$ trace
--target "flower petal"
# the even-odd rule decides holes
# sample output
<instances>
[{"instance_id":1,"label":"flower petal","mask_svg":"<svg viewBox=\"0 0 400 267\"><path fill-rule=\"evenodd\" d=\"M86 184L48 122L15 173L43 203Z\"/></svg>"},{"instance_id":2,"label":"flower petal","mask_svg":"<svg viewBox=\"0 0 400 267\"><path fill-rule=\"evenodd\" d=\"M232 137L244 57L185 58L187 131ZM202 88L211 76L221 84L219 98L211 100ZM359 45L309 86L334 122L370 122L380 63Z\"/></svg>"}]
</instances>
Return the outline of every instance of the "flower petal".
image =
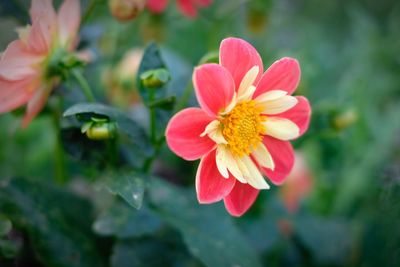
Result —
<instances>
[{"instance_id":1,"label":"flower petal","mask_svg":"<svg viewBox=\"0 0 400 267\"><path fill-rule=\"evenodd\" d=\"M299 63L296 59L286 57L274 62L266 71L263 75L257 86L256 93L255 91L254 98L262 94L272 90L282 90L286 91L289 96L294 92L298 85L300 80L300 75L301 75Z\"/></svg>"},{"instance_id":2,"label":"flower petal","mask_svg":"<svg viewBox=\"0 0 400 267\"><path fill-rule=\"evenodd\" d=\"M241 170L247 183L254 187L254 188L261 189L269 189L269 186L259 170L256 165L249 156L245 156L237 160L244 164L238 165ZM245 171L243 168L244 166L246 169Z\"/></svg>"},{"instance_id":3,"label":"flower petal","mask_svg":"<svg viewBox=\"0 0 400 267\"><path fill-rule=\"evenodd\" d=\"M7 47L0 60L0 77L9 80L17 81L33 75L37 74L37 70L33 67L44 59L44 57L36 53L32 53L26 50L23 44L19 39L10 43Z\"/></svg>"},{"instance_id":4,"label":"flower petal","mask_svg":"<svg viewBox=\"0 0 400 267\"><path fill-rule=\"evenodd\" d=\"M245 41L241 39L237 38L226 38L221 42L220 49L220 64L226 68L231 74L235 83L235 87L237 91L238 90L243 79L246 74L249 70L255 66L259 66L259 72L253 84L257 84L263 72L263 64L260 56L256 50L252 45Z\"/></svg>"},{"instance_id":5,"label":"flower petal","mask_svg":"<svg viewBox=\"0 0 400 267\"><path fill-rule=\"evenodd\" d=\"M266 147L270 153L274 162L275 166L273 171L270 169L261 167L262 170L269 179L275 184L283 184L284 180L289 174L293 166L294 162L294 151L292 145L287 141L282 141L272 137L264 136L263 142Z\"/></svg>"},{"instance_id":6,"label":"flower petal","mask_svg":"<svg viewBox=\"0 0 400 267\"><path fill-rule=\"evenodd\" d=\"M166 131L166 137L167 143L170 149L179 156L187 160L195 160L207 153L215 147L215 143L207 136L199 137L206 127L213 119L207 115L204 111L198 108L187 108L176 114L169 122Z\"/></svg>"},{"instance_id":7,"label":"flower petal","mask_svg":"<svg viewBox=\"0 0 400 267\"><path fill-rule=\"evenodd\" d=\"M275 115L278 117L284 118L288 119L296 124L299 128L299 134L301 135L308 129L310 121L311 113L311 108L308 100L304 97L300 96L296 96L297 102L297 104L292 108L282 113Z\"/></svg>"},{"instance_id":8,"label":"flower petal","mask_svg":"<svg viewBox=\"0 0 400 267\"><path fill-rule=\"evenodd\" d=\"M234 83L231 74L223 67L217 64L205 64L195 68L193 75L193 81L197 98L200 105L208 114L213 116L218 114L218 112L228 106L232 99L234 94Z\"/></svg>"},{"instance_id":9,"label":"flower petal","mask_svg":"<svg viewBox=\"0 0 400 267\"><path fill-rule=\"evenodd\" d=\"M280 98L273 100L262 102L257 103L257 106L261 106L263 110L262 114L272 115L274 114L278 114L286 111L290 109L295 106L298 102L296 98L292 96L287 95Z\"/></svg>"},{"instance_id":10,"label":"flower petal","mask_svg":"<svg viewBox=\"0 0 400 267\"><path fill-rule=\"evenodd\" d=\"M29 101L27 105L26 113L23 119L22 123L22 127L24 128L28 126L28 125L32 120L43 108L44 107L51 92L52 91L53 85L49 84L44 84L36 90L32 97Z\"/></svg>"},{"instance_id":11,"label":"flower petal","mask_svg":"<svg viewBox=\"0 0 400 267\"><path fill-rule=\"evenodd\" d=\"M80 23L81 14L81 9L79 0L64 0L64 1L59 9L58 14L58 29L59 39L60 43L68 48L74 42L78 32Z\"/></svg>"},{"instance_id":12,"label":"flower petal","mask_svg":"<svg viewBox=\"0 0 400 267\"><path fill-rule=\"evenodd\" d=\"M32 96L33 92L33 83L31 77L23 80L17 81L9 81L0 79L0 113L8 112L26 104Z\"/></svg>"},{"instance_id":13,"label":"flower petal","mask_svg":"<svg viewBox=\"0 0 400 267\"><path fill-rule=\"evenodd\" d=\"M197 171L196 180L196 188L198 200L201 203L213 203L218 201L222 199L230 193L236 181L232 176L228 178L224 178L220 173L216 165L216 154L215 149L202 158Z\"/></svg>"},{"instance_id":14,"label":"flower petal","mask_svg":"<svg viewBox=\"0 0 400 267\"><path fill-rule=\"evenodd\" d=\"M238 89L238 95L239 97L245 93L248 89L249 87L253 86L254 82L256 79L259 73L259 67L257 66L253 66L245 75L242 80Z\"/></svg>"},{"instance_id":15,"label":"flower petal","mask_svg":"<svg viewBox=\"0 0 400 267\"><path fill-rule=\"evenodd\" d=\"M218 120L213 120L213 121L209 123L206 127L204 131L200 136L203 137L207 135L211 139L217 144L226 144L228 143L224 137L222 133L222 126L220 121Z\"/></svg>"},{"instance_id":16,"label":"flower petal","mask_svg":"<svg viewBox=\"0 0 400 267\"><path fill-rule=\"evenodd\" d=\"M225 145L220 145L217 147L216 154L216 163L219 171L223 177L228 178L229 176L228 170L233 176L241 182L243 183L247 183L247 182L244 178L242 173L239 168L238 164L236 160L229 150Z\"/></svg>"},{"instance_id":17,"label":"flower petal","mask_svg":"<svg viewBox=\"0 0 400 267\"><path fill-rule=\"evenodd\" d=\"M40 53L44 53L48 51L51 47L54 37L56 29L57 23L57 17L51 0L32 0L32 4L30 10L32 26L28 39L29 46L35 51Z\"/></svg>"},{"instance_id":18,"label":"flower petal","mask_svg":"<svg viewBox=\"0 0 400 267\"><path fill-rule=\"evenodd\" d=\"M290 120L278 117L268 117L263 123L263 124L265 128L265 134L276 138L282 140L291 140L296 138L300 135L299 128L295 123Z\"/></svg>"},{"instance_id":19,"label":"flower petal","mask_svg":"<svg viewBox=\"0 0 400 267\"><path fill-rule=\"evenodd\" d=\"M272 157L270 153L262 142L252 151L252 154L251 154L259 165L262 167L268 168L272 170L275 168L274 163Z\"/></svg>"},{"instance_id":20,"label":"flower petal","mask_svg":"<svg viewBox=\"0 0 400 267\"><path fill-rule=\"evenodd\" d=\"M259 192L260 191L247 184L240 183L236 183L229 195L224 198L224 203L227 210L232 216L238 217L242 215L252 206L258 195Z\"/></svg>"},{"instance_id":21,"label":"flower petal","mask_svg":"<svg viewBox=\"0 0 400 267\"><path fill-rule=\"evenodd\" d=\"M166 9L168 2L168 0L147 0L146 3L148 9L152 12L157 14L161 13Z\"/></svg>"},{"instance_id":22,"label":"flower petal","mask_svg":"<svg viewBox=\"0 0 400 267\"><path fill-rule=\"evenodd\" d=\"M191 0L177 0L178 7L183 14L188 17L195 18L197 15L197 9L194 2Z\"/></svg>"},{"instance_id":23,"label":"flower petal","mask_svg":"<svg viewBox=\"0 0 400 267\"><path fill-rule=\"evenodd\" d=\"M269 91L257 96L255 99L256 102L264 102L278 99L282 97L287 95L287 92L282 90L272 90L270 91Z\"/></svg>"}]
</instances>

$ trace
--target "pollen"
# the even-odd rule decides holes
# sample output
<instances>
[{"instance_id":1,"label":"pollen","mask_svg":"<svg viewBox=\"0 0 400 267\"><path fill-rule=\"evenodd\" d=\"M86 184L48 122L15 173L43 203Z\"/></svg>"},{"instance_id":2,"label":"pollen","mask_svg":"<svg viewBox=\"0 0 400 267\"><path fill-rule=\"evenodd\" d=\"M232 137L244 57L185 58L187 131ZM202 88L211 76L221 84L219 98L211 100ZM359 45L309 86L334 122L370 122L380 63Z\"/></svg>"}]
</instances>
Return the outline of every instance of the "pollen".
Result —
<instances>
[{"instance_id":1,"label":"pollen","mask_svg":"<svg viewBox=\"0 0 400 267\"><path fill-rule=\"evenodd\" d=\"M256 106L254 100L248 100L239 103L227 114L222 118L221 123L223 127L222 134L228 143L227 145L232 154L241 157L250 154L251 150L256 147L262 140L262 135L265 131L264 127L261 123L266 119L261 114L261 109Z\"/></svg>"}]
</instances>

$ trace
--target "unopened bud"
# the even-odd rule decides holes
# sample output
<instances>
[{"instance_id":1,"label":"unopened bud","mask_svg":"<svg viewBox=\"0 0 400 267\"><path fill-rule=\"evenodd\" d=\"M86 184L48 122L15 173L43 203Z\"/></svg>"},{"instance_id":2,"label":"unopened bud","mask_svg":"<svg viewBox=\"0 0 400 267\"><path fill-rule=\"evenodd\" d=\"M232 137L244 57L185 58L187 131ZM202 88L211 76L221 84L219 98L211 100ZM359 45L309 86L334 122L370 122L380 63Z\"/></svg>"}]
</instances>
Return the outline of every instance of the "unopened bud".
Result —
<instances>
[{"instance_id":1,"label":"unopened bud","mask_svg":"<svg viewBox=\"0 0 400 267\"><path fill-rule=\"evenodd\" d=\"M358 115L355 110L351 109L339 114L333 118L333 126L338 130L342 130L354 124L358 119Z\"/></svg>"},{"instance_id":2,"label":"unopened bud","mask_svg":"<svg viewBox=\"0 0 400 267\"><path fill-rule=\"evenodd\" d=\"M143 85L148 88L158 88L166 84L170 79L170 74L166 69L162 68L158 69L149 70L141 74L140 78Z\"/></svg>"},{"instance_id":3,"label":"unopened bud","mask_svg":"<svg viewBox=\"0 0 400 267\"><path fill-rule=\"evenodd\" d=\"M145 6L146 2L146 0L110 0L108 1L110 10L113 16L120 21L128 21L133 19L137 17L143 10Z\"/></svg>"},{"instance_id":4,"label":"unopened bud","mask_svg":"<svg viewBox=\"0 0 400 267\"><path fill-rule=\"evenodd\" d=\"M115 137L116 129L115 123L105 120L99 120L92 118L92 121L90 121L84 124L81 129L82 133L86 133L86 135L89 139L96 140L104 140L111 139Z\"/></svg>"}]
</instances>

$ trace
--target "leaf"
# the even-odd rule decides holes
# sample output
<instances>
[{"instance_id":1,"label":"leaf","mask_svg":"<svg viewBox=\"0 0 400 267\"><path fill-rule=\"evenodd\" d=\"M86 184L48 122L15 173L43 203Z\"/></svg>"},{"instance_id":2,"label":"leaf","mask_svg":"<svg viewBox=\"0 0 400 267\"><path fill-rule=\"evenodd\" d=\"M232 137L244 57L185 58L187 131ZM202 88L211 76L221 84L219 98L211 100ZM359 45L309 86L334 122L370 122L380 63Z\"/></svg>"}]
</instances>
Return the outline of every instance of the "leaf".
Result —
<instances>
[{"instance_id":1,"label":"leaf","mask_svg":"<svg viewBox=\"0 0 400 267\"><path fill-rule=\"evenodd\" d=\"M11 230L12 228L12 224L9 219L4 218L0 218L0 237L7 235Z\"/></svg>"},{"instance_id":2,"label":"leaf","mask_svg":"<svg viewBox=\"0 0 400 267\"><path fill-rule=\"evenodd\" d=\"M199 205L192 195L189 196L185 191L174 186L164 181L154 178L152 181L152 185L149 190L151 202L165 221L180 231L187 246L190 252L207 266L261 266L254 249L250 247L245 239L232 222L228 214L221 210L220 207L208 205L207 206Z\"/></svg>"},{"instance_id":3,"label":"leaf","mask_svg":"<svg viewBox=\"0 0 400 267\"><path fill-rule=\"evenodd\" d=\"M349 224L342 220L331 218L303 217L295 221L295 231L298 235L300 239L311 252L318 262L323 263L332 263L342 265L349 253L352 243L352 237L350 234Z\"/></svg>"},{"instance_id":4,"label":"leaf","mask_svg":"<svg viewBox=\"0 0 400 267\"><path fill-rule=\"evenodd\" d=\"M113 249L113 253L111 259L111 267L151 267L170 266L177 267L181 266L194 267L198 267L203 266L193 258L192 258L185 248L181 240L176 240L176 238L169 233L166 237L164 235L162 239L157 237L147 238L139 240L129 240L119 241Z\"/></svg>"},{"instance_id":5,"label":"leaf","mask_svg":"<svg viewBox=\"0 0 400 267\"><path fill-rule=\"evenodd\" d=\"M165 69L166 66L161 56L161 53L158 47L155 43L150 43L147 47L144 52L142 60L140 64L137 76L137 82L140 94L142 98L146 105L155 100L163 99L166 95L165 85L158 88L149 88L145 87L141 81L141 77L146 74L149 70L160 69ZM150 94L154 94L153 96Z\"/></svg>"},{"instance_id":6,"label":"leaf","mask_svg":"<svg viewBox=\"0 0 400 267\"><path fill-rule=\"evenodd\" d=\"M63 116L66 117L76 116L79 120L86 123L93 117L107 118L112 121L116 122L118 131L119 135L122 133L128 137L134 148L138 152L144 157L150 156L153 152L152 147L144 129L140 125L120 111L111 107L102 104L96 103L79 103L69 108L64 112Z\"/></svg>"},{"instance_id":7,"label":"leaf","mask_svg":"<svg viewBox=\"0 0 400 267\"><path fill-rule=\"evenodd\" d=\"M113 205L97 218L92 227L95 232L101 235L108 236L115 236L121 239L135 238L154 233L162 227L162 223L157 215L146 207L143 207L139 210L135 210L124 203L115 201Z\"/></svg>"},{"instance_id":8,"label":"leaf","mask_svg":"<svg viewBox=\"0 0 400 267\"><path fill-rule=\"evenodd\" d=\"M20 178L12 181L6 186L0 189L0 209L13 223L17 229L24 229L28 234L32 248L40 261L46 266L65 267L80 267L103 266L100 253L91 231L91 216L92 210L90 204L84 200L65 190L45 184L34 183Z\"/></svg>"},{"instance_id":9,"label":"leaf","mask_svg":"<svg viewBox=\"0 0 400 267\"><path fill-rule=\"evenodd\" d=\"M120 173L110 173L104 182L104 186L107 188L110 193L121 196L129 205L137 209L140 209L142 205L146 183L145 179L148 177L144 174L138 174L134 172Z\"/></svg>"}]
</instances>

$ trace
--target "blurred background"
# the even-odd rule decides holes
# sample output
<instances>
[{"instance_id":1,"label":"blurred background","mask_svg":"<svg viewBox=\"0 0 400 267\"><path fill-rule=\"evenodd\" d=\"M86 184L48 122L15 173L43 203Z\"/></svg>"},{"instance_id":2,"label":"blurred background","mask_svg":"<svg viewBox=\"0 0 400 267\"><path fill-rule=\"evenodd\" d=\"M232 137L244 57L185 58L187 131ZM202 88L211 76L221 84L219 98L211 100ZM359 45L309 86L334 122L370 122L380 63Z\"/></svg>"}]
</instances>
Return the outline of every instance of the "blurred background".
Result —
<instances>
[{"instance_id":1,"label":"blurred background","mask_svg":"<svg viewBox=\"0 0 400 267\"><path fill-rule=\"evenodd\" d=\"M296 150L296 166L284 185L261 192L254 206L242 218L231 218L221 203L205 206L196 204L194 182L197 162L185 162L177 157L164 145L153 167L153 173L162 178L153 181L131 180L133 198L140 193L140 210L135 210L121 191L127 184L103 186L104 177L124 176L119 169L111 169L103 156L106 145L93 141L83 141L54 126L52 114L46 110L26 129L20 129L20 113L0 115L0 266L11 266L294 266L400 266L400 86L400 1L345 0L329 1L305 0L214 0L210 6L199 9L197 18L188 18L180 12L175 1L170 1L164 13L154 14L146 9L130 22L120 22L111 14L106 0L81 1L83 17L79 49L89 51L92 58L84 72L99 101L121 109L145 128L148 115L137 90L136 75L146 46L153 41L159 45L162 57L172 77L169 88L178 99L189 98L189 105L197 105L191 89L191 74L194 66L218 53L219 42L225 37L234 36L247 40L259 51L266 67L285 55L299 59L302 72L301 82L296 94L306 96L312 104L312 120L308 132L293 144ZM13 28L29 23L29 1L0 0L0 51L18 36ZM64 108L83 100L82 96L61 85L49 102L49 107L62 95ZM141 158L133 153L123 152L133 169ZM61 136L62 145L56 145ZM62 154L60 175L60 149Z\"/></svg>"}]
</instances>

